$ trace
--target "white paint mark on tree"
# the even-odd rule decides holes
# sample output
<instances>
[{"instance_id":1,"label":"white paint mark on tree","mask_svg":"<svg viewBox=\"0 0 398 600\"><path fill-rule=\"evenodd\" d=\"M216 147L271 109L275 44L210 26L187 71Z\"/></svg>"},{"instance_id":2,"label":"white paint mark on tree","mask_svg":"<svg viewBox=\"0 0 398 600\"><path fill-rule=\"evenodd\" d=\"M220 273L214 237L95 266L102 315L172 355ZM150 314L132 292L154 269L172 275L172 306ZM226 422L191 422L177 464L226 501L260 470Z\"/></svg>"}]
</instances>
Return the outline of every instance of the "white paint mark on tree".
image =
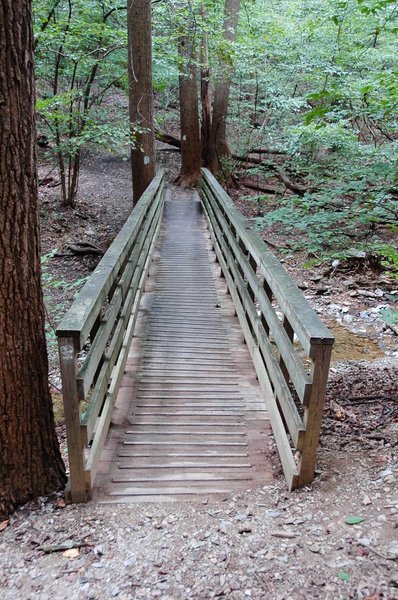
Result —
<instances>
[{"instance_id":1,"label":"white paint mark on tree","mask_svg":"<svg viewBox=\"0 0 398 600\"><path fill-rule=\"evenodd\" d=\"M148 165L151 161L150 157L146 155L144 158L144 165Z\"/></svg>"}]
</instances>

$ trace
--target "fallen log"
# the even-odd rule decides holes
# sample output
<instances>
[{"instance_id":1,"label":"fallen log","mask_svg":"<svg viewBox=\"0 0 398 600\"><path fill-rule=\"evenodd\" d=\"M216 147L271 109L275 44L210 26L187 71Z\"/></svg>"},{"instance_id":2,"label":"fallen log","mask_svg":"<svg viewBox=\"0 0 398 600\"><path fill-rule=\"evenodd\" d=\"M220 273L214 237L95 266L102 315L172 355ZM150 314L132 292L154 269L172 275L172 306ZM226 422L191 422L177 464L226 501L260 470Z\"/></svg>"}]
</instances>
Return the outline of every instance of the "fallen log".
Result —
<instances>
[{"instance_id":1,"label":"fallen log","mask_svg":"<svg viewBox=\"0 0 398 600\"><path fill-rule=\"evenodd\" d=\"M167 144L175 147L179 149L181 149L181 140L175 136L165 133L158 131L160 130L155 130L155 136L156 140Z\"/></svg>"},{"instance_id":2,"label":"fallen log","mask_svg":"<svg viewBox=\"0 0 398 600\"><path fill-rule=\"evenodd\" d=\"M271 149L267 148L253 148L248 151L247 154L252 154L252 153L257 154L261 154L280 155L286 155L287 153L286 151L276 150Z\"/></svg>"},{"instance_id":3,"label":"fallen log","mask_svg":"<svg viewBox=\"0 0 398 600\"><path fill-rule=\"evenodd\" d=\"M292 181L280 168L276 167L275 168L276 174L286 187L295 193L301 196L303 196L309 190L303 186L302 185Z\"/></svg>"},{"instance_id":4,"label":"fallen log","mask_svg":"<svg viewBox=\"0 0 398 600\"><path fill-rule=\"evenodd\" d=\"M239 184L253 190L261 192L268 194L279 195L283 195L283 190L278 189L273 186L265 184L260 184L249 180L243 179L239 179Z\"/></svg>"}]
</instances>

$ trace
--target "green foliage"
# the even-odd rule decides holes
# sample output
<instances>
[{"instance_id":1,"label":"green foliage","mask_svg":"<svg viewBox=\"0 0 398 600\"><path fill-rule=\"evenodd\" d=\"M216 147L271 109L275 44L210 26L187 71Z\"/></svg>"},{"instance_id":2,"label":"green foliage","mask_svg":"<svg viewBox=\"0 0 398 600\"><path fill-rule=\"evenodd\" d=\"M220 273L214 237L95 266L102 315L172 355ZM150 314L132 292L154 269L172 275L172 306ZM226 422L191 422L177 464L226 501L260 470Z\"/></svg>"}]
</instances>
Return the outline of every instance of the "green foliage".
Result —
<instances>
[{"instance_id":1,"label":"green foliage","mask_svg":"<svg viewBox=\"0 0 398 600\"><path fill-rule=\"evenodd\" d=\"M59 302L54 296L54 290L64 290L76 296L79 291L88 278L87 276L79 278L74 281L69 283L64 280L56 278L52 275L49 267L49 263L59 250L55 248L41 257L42 284L46 311L46 320L45 327L48 352L55 357L57 350L57 341L55 333L55 327L54 322L59 323L67 308L64 302Z\"/></svg>"},{"instance_id":2,"label":"green foliage","mask_svg":"<svg viewBox=\"0 0 398 600\"><path fill-rule=\"evenodd\" d=\"M48 0L37 0L34 4L36 43L36 71L38 78L39 97L37 104L40 132L47 137L58 163L63 202L74 207L81 161L81 147L88 143L94 143L111 150L129 143L128 120L124 111L118 113L112 100L113 91L127 85L126 53L127 39L125 24L125 10L112 0L98 2L93 0L61 0L55 3Z\"/></svg>"},{"instance_id":3,"label":"green foliage","mask_svg":"<svg viewBox=\"0 0 398 600\"><path fill-rule=\"evenodd\" d=\"M257 0L253 9L242 14L236 59L236 84L234 89L231 122L237 142L235 152L243 154L251 148L262 147L286 151L281 167L291 179L304 185L307 190L303 197L289 196L265 201L266 196L260 196L259 203L264 214L254 219L258 228L277 226L291 236L290 247L323 257L341 255L353 246L376 255L387 273L397 276L396 244L392 240L398 228L398 119L398 75L396 59L396 37L398 25L397 2L392 0L276 0L269 2ZM275 172L265 161L262 166L250 172L267 181L275 181Z\"/></svg>"}]
</instances>

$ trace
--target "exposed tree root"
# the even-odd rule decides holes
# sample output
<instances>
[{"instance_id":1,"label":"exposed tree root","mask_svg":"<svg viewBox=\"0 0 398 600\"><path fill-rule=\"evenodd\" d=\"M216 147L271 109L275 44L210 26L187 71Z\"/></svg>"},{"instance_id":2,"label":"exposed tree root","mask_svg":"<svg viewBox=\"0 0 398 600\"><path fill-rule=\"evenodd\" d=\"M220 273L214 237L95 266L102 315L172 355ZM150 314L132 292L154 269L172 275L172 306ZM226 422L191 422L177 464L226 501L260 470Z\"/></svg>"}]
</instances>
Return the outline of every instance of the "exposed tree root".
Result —
<instances>
[{"instance_id":1,"label":"exposed tree root","mask_svg":"<svg viewBox=\"0 0 398 600\"><path fill-rule=\"evenodd\" d=\"M180 173L175 179L173 183L178 186L184 188L198 188L200 183L200 173L190 174L182 174Z\"/></svg>"}]
</instances>

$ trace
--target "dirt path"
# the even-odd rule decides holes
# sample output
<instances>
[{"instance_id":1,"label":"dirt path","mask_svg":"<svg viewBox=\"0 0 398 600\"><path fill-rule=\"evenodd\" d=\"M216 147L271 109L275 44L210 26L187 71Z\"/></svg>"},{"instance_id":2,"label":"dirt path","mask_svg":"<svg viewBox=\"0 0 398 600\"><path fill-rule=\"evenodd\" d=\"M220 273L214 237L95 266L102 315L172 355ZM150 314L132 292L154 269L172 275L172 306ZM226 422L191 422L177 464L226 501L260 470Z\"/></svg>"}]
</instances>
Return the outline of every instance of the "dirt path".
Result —
<instances>
[{"instance_id":1,"label":"dirt path","mask_svg":"<svg viewBox=\"0 0 398 600\"><path fill-rule=\"evenodd\" d=\"M288 495L279 467L274 442L269 438L267 451L275 455L274 483L237 495L227 495L215 503L153 504L129 506L111 505L64 506L62 498L42 499L19 510L8 523L0 524L0 596L5 599L146 599L151 598L172 599L225 597L232 599L325 599L392 600L398 598L398 513L397 416L398 378L396 337L389 334L378 337L377 322L372 345L367 337L368 318L360 312L371 314L376 307L377 297L360 295L348 297L341 278L338 293L317 294L315 289L319 284L306 278L305 294L320 312L338 321L346 339L355 339L356 355L348 361L344 350L332 366L318 466L318 474L312 486ZM62 255L71 241L88 240L106 248L130 211L129 166L124 160L96 155L84 167L78 208L75 213L59 208L56 188L42 188L43 249L46 253L57 247ZM98 261L98 257L61 257L47 261L47 274L63 285L47 287L50 315L56 321L72 300L75 289L67 284L87 275ZM45 547L69 543L81 548L45 554ZM298 267L287 264L301 284L304 277ZM59 386L54 352L52 364L53 383ZM353 328L362 329L357 338L353 338ZM385 336L391 343L382 350Z\"/></svg>"}]
</instances>

